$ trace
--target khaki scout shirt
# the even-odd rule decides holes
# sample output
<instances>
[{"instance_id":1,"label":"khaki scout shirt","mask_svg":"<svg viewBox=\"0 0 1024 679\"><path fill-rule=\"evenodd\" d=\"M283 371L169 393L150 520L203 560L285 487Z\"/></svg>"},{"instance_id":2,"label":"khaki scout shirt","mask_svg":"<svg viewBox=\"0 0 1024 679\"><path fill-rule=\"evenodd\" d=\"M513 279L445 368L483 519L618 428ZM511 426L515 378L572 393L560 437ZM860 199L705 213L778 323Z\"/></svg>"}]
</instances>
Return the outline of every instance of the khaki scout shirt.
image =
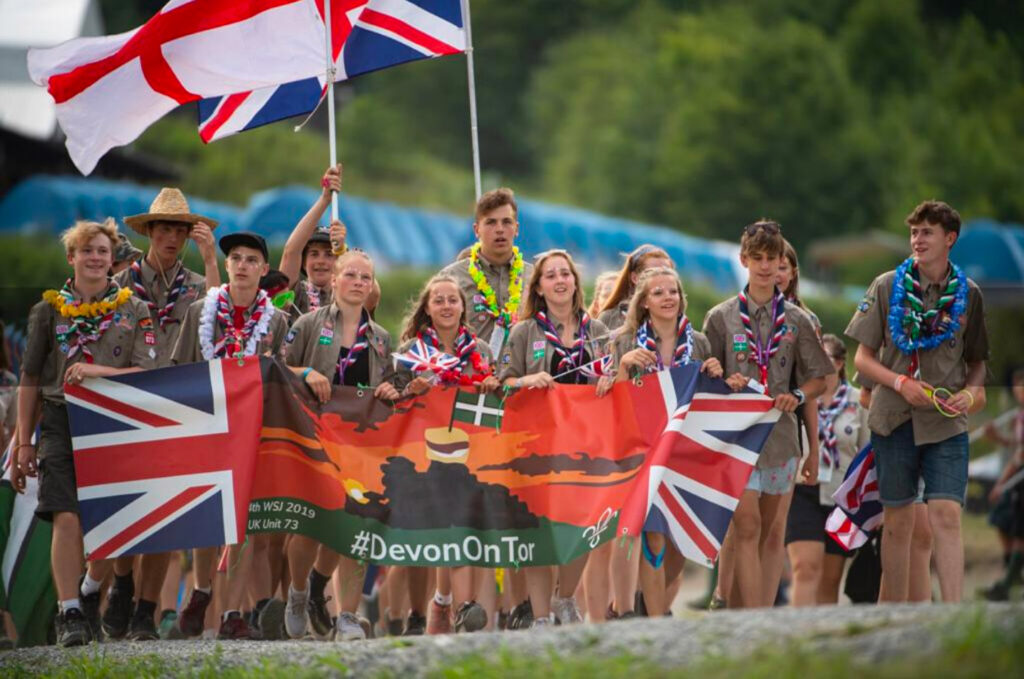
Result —
<instances>
[{"instance_id":1,"label":"khaki scout shirt","mask_svg":"<svg viewBox=\"0 0 1024 679\"><path fill-rule=\"evenodd\" d=\"M534 318L529 318L520 321L514 325L502 354L498 370L499 381L510 377L515 378L548 371L555 352L552 344L548 342L542 329ZM591 362L608 353L608 329L599 321L591 319L586 348ZM563 324L555 322L556 329L561 335ZM597 383L592 378L590 383Z\"/></svg>"},{"instance_id":2,"label":"khaki scout shirt","mask_svg":"<svg viewBox=\"0 0 1024 679\"><path fill-rule=\"evenodd\" d=\"M843 481L850 464L859 452L870 440L870 431L867 420L868 416L867 411L859 406L860 390L851 386L848 392L847 405L836 417L834 428L837 438L837 446L839 457L839 466L832 471L831 481L819 483L819 500L822 505L831 506L835 504L832 497Z\"/></svg>"},{"instance_id":3,"label":"khaki scout shirt","mask_svg":"<svg viewBox=\"0 0 1024 679\"><path fill-rule=\"evenodd\" d=\"M206 288L205 277L186 269L182 290L169 316L174 320L164 324L163 328L159 327L157 311L166 304L169 287L165 281L173 282L183 264L179 261L175 268L162 276L143 258L140 263L143 285L147 294L156 307L151 313L151 317L156 338L156 368L171 365L171 357L182 323L190 305L205 296ZM130 268L115 275L115 282L122 287L134 288Z\"/></svg>"},{"instance_id":4,"label":"khaki scout shirt","mask_svg":"<svg viewBox=\"0 0 1024 679\"><path fill-rule=\"evenodd\" d=\"M203 357L199 339L199 324L205 301L205 297L195 302L189 307L171 357L172 364L194 363L208 360ZM270 319L267 332L260 340L257 346L256 355L280 356L288 330L287 315L271 305L272 315ZM213 339L214 343L224 335L219 323L215 319ZM246 312L247 320L250 312Z\"/></svg>"},{"instance_id":5,"label":"khaki scout shirt","mask_svg":"<svg viewBox=\"0 0 1024 679\"><path fill-rule=\"evenodd\" d=\"M307 284L308 279L302 277L294 287L295 295L293 306L297 311L296 316L297 317L310 311L310 298L308 293ZM329 285L319 289L319 308L328 306L333 300L333 288Z\"/></svg>"},{"instance_id":6,"label":"khaki scout shirt","mask_svg":"<svg viewBox=\"0 0 1024 679\"><path fill-rule=\"evenodd\" d=\"M61 315L47 301L41 301L32 307L29 317L26 347L21 364L23 385L26 377L36 378L43 399L59 403L64 403L64 376L68 366L84 361L84 355L80 349L71 360L67 360L67 348L57 345L56 335L59 327L62 331L71 324L70 319ZM112 323L98 340L88 345L95 364L115 368L138 367L144 369L155 369L155 339L150 337L151 344L147 344L147 333L151 332L148 307L133 296L116 309Z\"/></svg>"},{"instance_id":7,"label":"khaki scout shirt","mask_svg":"<svg viewBox=\"0 0 1024 679\"><path fill-rule=\"evenodd\" d=\"M943 387L954 393L966 386L967 364L988 360L989 349L981 291L972 280L968 279L967 309L954 336L936 348L919 354L921 379L935 387ZM944 417L932 404L915 409L889 385L873 385L868 421L872 432L886 436L908 420L912 421L915 444L920 445L939 442L968 430L966 414L951 418ZM889 303L896 271L889 271L874 280L845 331L850 338L877 352L878 359L883 365L899 374L907 374L912 358L894 345L888 326ZM923 302L926 308L934 306L948 282L932 283L922 276Z\"/></svg>"},{"instance_id":8,"label":"khaki scout shirt","mask_svg":"<svg viewBox=\"0 0 1024 679\"><path fill-rule=\"evenodd\" d=\"M628 335L620 333L614 337L612 345L612 352L614 359L614 369L618 369L622 356L639 347L636 341L635 332ZM702 333L695 330L693 334L693 344L691 358L696 361L702 361L713 356L709 339ZM635 370L633 375L629 375L630 379L640 374L640 370Z\"/></svg>"},{"instance_id":9,"label":"khaki scout shirt","mask_svg":"<svg viewBox=\"0 0 1024 679\"><path fill-rule=\"evenodd\" d=\"M495 318L491 313L483 294L479 291L469 272L469 257L455 262L444 268L439 274L450 276L456 280L465 296L467 307L467 325L482 343L490 344L495 325ZM511 262L501 265L490 264L481 254L479 258L479 267L486 280L494 290L499 311L508 302L511 271ZM527 296L526 287L533 272L533 264L524 261L521 280L522 290L521 301Z\"/></svg>"},{"instance_id":10,"label":"khaki scout shirt","mask_svg":"<svg viewBox=\"0 0 1024 679\"><path fill-rule=\"evenodd\" d=\"M395 372L390 381L400 393L419 374L402 365L398 364L396 359L394 368ZM476 348L480 355L484 365L491 365L493 359L488 346L478 340ZM395 353L402 354L408 352L417 339L414 337L401 344ZM469 376L476 374L472 363L472 359L466 361L462 374ZM492 371L496 372L495 366L492 366Z\"/></svg>"},{"instance_id":11,"label":"khaki scout shirt","mask_svg":"<svg viewBox=\"0 0 1024 679\"><path fill-rule=\"evenodd\" d=\"M341 310L333 302L327 306L303 315L292 325L285 342L285 362L292 367L311 367L333 383L342 345L341 333L342 321ZM381 382L388 381L392 374L391 344L389 333L371 319L367 335L369 347L369 365L370 387L377 387Z\"/></svg>"},{"instance_id":12,"label":"khaki scout shirt","mask_svg":"<svg viewBox=\"0 0 1024 679\"><path fill-rule=\"evenodd\" d=\"M629 302L625 301L620 303L617 307L603 311L599 314L598 318L610 331L615 332L624 325Z\"/></svg>"},{"instance_id":13,"label":"khaki scout shirt","mask_svg":"<svg viewBox=\"0 0 1024 679\"><path fill-rule=\"evenodd\" d=\"M784 327L779 350L768 362L768 392L773 396L790 393L793 376L798 387L812 379L834 373L834 368L818 337L813 324L807 313L792 303L785 303ZM705 318L703 331L710 343L713 355L720 360L726 377L738 372L759 382L760 371L752 355L753 347L749 345L739 313L739 300L736 295L709 310ZM800 456L797 421L794 413L782 413L759 455L758 468L777 467L784 465L792 458ZM759 306L749 299L748 308L752 323L756 324L755 336L758 332L765 341L770 341L773 321L770 300Z\"/></svg>"}]
</instances>

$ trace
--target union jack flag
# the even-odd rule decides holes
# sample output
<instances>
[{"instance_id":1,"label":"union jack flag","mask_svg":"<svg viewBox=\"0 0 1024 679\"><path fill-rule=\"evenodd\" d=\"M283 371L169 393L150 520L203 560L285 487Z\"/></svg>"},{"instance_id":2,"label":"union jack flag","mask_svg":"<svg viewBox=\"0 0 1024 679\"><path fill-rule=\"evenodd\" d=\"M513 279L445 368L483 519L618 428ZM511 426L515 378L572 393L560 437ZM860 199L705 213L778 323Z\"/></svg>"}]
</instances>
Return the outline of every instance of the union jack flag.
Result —
<instances>
[{"instance_id":1,"label":"union jack flag","mask_svg":"<svg viewBox=\"0 0 1024 679\"><path fill-rule=\"evenodd\" d=\"M848 551L855 549L866 543L882 523L883 517L883 509L879 499L878 486L874 452L870 444L863 448L849 466L843 482L833 495L836 506L826 521L826 532Z\"/></svg>"},{"instance_id":2,"label":"union jack flag","mask_svg":"<svg viewBox=\"0 0 1024 679\"><path fill-rule=\"evenodd\" d=\"M624 508L621 524L625 532L635 534L641 524L644 530L666 533L685 558L711 568L715 562L739 499L757 462L761 450L781 413L773 408L773 400L749 388L735 394L721 379L713 379L701 372L697 363L658 372L644 379L657 379L661 398L661 418L668 412L668 422L654 447L646 482L647 493L637 493ZM652 411L650 417L659 417L657 405L640 402L636 408Z\"/></svg>"},{"instance_id":3,"label":"union jack flag","mask_svg":"<svg viewBox=\"0 0 1024 679\"><path fill-rule=\"evenodd\" d=\"M337 65L336 82L366 73L411 61L465 52L466 41L460 0L332 0L332 54ZM314 110L326 92L326 76L318 76L289 83L231 95L204 99L199 102L199 133L205 143L289 117L307 114ZM322 21L324 16L323 0L316 1Z\"/></svg>"},{"instance_id":4,"label":"union jack flag","mask_svg":"<svg viewBox=\"0 0 1024 679\"><path fill-rule=\"evenodd\" d=\"M251 426L254 416L258 422L262 411L262 380L259 360L255 358L242 362L231 360L192 364L105 378L86 379L81 385L65 385L74 452L80 514L86 552L90 560L236 543L244 539L249 498L260 428Z\"/></svg>"},{"instance_id":5,"label":"union jack flag","mask_svg":"<svg viewBox=\"0 0 1024 679\"><path fill-rule=\"evenodd\" d=\"M405 354L397 353L393 354L397 364L415 372L431 372L436 374L455 369L459 364L458 358L434 348L421 340L417 339Z\"/></svg>"},{"instance_id":6,"label":"union jack flag","mask_svg":"<svg viewBox=\"0 0 1024 679\"><path fill-rule=\"evenodd\" d=\"M589 378L597 378L614 375L614 371L612 368L612 355L606 355L595 360L585 364L579 368L580 373Z\"/></svg>"}]
</instances>

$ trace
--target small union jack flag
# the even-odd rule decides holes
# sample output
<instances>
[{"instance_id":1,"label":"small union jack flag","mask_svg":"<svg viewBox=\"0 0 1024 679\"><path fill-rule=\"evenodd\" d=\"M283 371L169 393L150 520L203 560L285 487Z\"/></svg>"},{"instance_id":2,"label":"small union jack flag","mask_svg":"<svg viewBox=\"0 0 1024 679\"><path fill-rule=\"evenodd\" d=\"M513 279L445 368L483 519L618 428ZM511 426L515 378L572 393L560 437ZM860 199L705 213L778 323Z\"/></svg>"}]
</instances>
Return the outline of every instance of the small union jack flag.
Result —
<instances>
[{"instance_id":1,"label":"small union jack flag","mask_svg":"<svg viewBox=\"0 0 1024 679\"><path fill-rule=\"evenodd\" d=\"M882 523L883 509L879 499L878 486L874 452L870 444L863 448L849 466L843 482L833 495L836 505L826 523L826 532L848 551L858 548L867 542Z\"/></svg>"},{"instance_id":2,"label":"small union jack flag","mask_svg":"<svg viewBox=\"0 0 1024 679\"><path fill-rule=\"evenodd\" d=\"M666 533L685 558L709 567L715 563L739 499L757 462L761 450L781 413L773 408L773 400L749 388L735 394L721 379L711 379L694 363L649 375L645 380L656 379L659 386L661 413L657 404L638 402L637 417L668 417L668 422L653 449L646 482L647 492L631 497L623 511L620 527L625 533L636 534L642 525L643 530Z\"/></svg>"},{"instance_id":3,"label":"small union jack flag","mask_svg":"<svg viewBox=\"0 0 1024 679\"><path fill-rule=\"evenodd\" d=\"M612 355L606 355L583 365L579 369L580 373L589 378L597 378L614 375L614 371L612 367Z\"/></svg>"},{"instance_id":4,"label":"small union jack flag","mask_svg":"<svg viewBox=\"0 0 1024 679\"><path fill-rule=\"evenodd\" d=\"M262 380L259 359L251 358L241 364L236 360L206 362L103 378L86 379L81 385L65 385L74 452L80 514L86 551L90 560L236 543L245 537L248 499L259 441L259 428L250 426L253 418L262 418Z\"/></svg>"},{"instance_id":5,"label":"small union jack flag","mask_svg":"<svg viewBox=\"0 0 1024 679\"><path fill-rule=\"evenodd\" d=\"M406 353L393 353L396 363L414 372L430 372L437 374L449 371L459 367L459 358L443 352L418 339L417 339Z\"/></svg>"}]
</instances>

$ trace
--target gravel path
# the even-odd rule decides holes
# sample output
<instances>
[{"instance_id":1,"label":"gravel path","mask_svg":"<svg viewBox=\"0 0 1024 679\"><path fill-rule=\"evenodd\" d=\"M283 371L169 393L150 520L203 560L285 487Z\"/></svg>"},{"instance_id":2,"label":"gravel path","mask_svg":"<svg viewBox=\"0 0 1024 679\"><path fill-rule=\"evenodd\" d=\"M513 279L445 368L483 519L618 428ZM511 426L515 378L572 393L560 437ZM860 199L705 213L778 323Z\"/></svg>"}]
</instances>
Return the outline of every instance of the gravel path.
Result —
<instances>
[{"instance_id":1,"label":"gravel path","mask_svg":"<svg viewBox=\"0 0 1024 679\"><path fill-rule=\"evenodd\" d=\"M323 669L346 668L353 677L379 674L418 675L456 659L475 654L493 657L501 650L528 655L583 655L612 657L627 653L653 659L667 668L685 666L715 653L736 658L764 646L800 642L815 650L847 650L869 661L933 652L945 636L976 615L1004 625L1024 625L1024 604L989 604L972 606L920 605L888 606L846 606L809 609L776 609L747 612L694 613L684 618L651 620L641 619L599 625L580 625L539 631L412 638L390 638L346 644L307 641L261 642L170 641L145 643L120 642L67 650L51 647L28 648L0 655L0 676L13 666L44 673L78 654L124 659L158 654L168 670L196 668L213 659L219 667L252 666L267 660ZM325 665L324 657L335 659Z\"/></svg>"}]
</instances>

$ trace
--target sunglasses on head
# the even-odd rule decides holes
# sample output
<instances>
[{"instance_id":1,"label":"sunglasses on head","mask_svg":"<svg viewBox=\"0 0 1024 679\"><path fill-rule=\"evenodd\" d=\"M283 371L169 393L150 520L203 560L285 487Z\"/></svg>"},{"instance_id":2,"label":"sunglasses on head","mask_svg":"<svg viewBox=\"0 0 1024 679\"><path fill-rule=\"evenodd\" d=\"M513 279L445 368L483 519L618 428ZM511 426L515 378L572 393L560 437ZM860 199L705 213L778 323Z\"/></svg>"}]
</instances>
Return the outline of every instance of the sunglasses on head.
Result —
<instances>
[{"instance_id":1,"label":"sunglasses on head","mask_svg":"<svg viewBox=\"0 0 1024 679\"><path fill-rule=\"evenodd\" d=\"M771 221L760 221L747 225L744 229L745 236L753 236L760 230L764 230L768 235L773 235L781 233L781 227L777 222Z\"/></svg>"}]
</instances>

